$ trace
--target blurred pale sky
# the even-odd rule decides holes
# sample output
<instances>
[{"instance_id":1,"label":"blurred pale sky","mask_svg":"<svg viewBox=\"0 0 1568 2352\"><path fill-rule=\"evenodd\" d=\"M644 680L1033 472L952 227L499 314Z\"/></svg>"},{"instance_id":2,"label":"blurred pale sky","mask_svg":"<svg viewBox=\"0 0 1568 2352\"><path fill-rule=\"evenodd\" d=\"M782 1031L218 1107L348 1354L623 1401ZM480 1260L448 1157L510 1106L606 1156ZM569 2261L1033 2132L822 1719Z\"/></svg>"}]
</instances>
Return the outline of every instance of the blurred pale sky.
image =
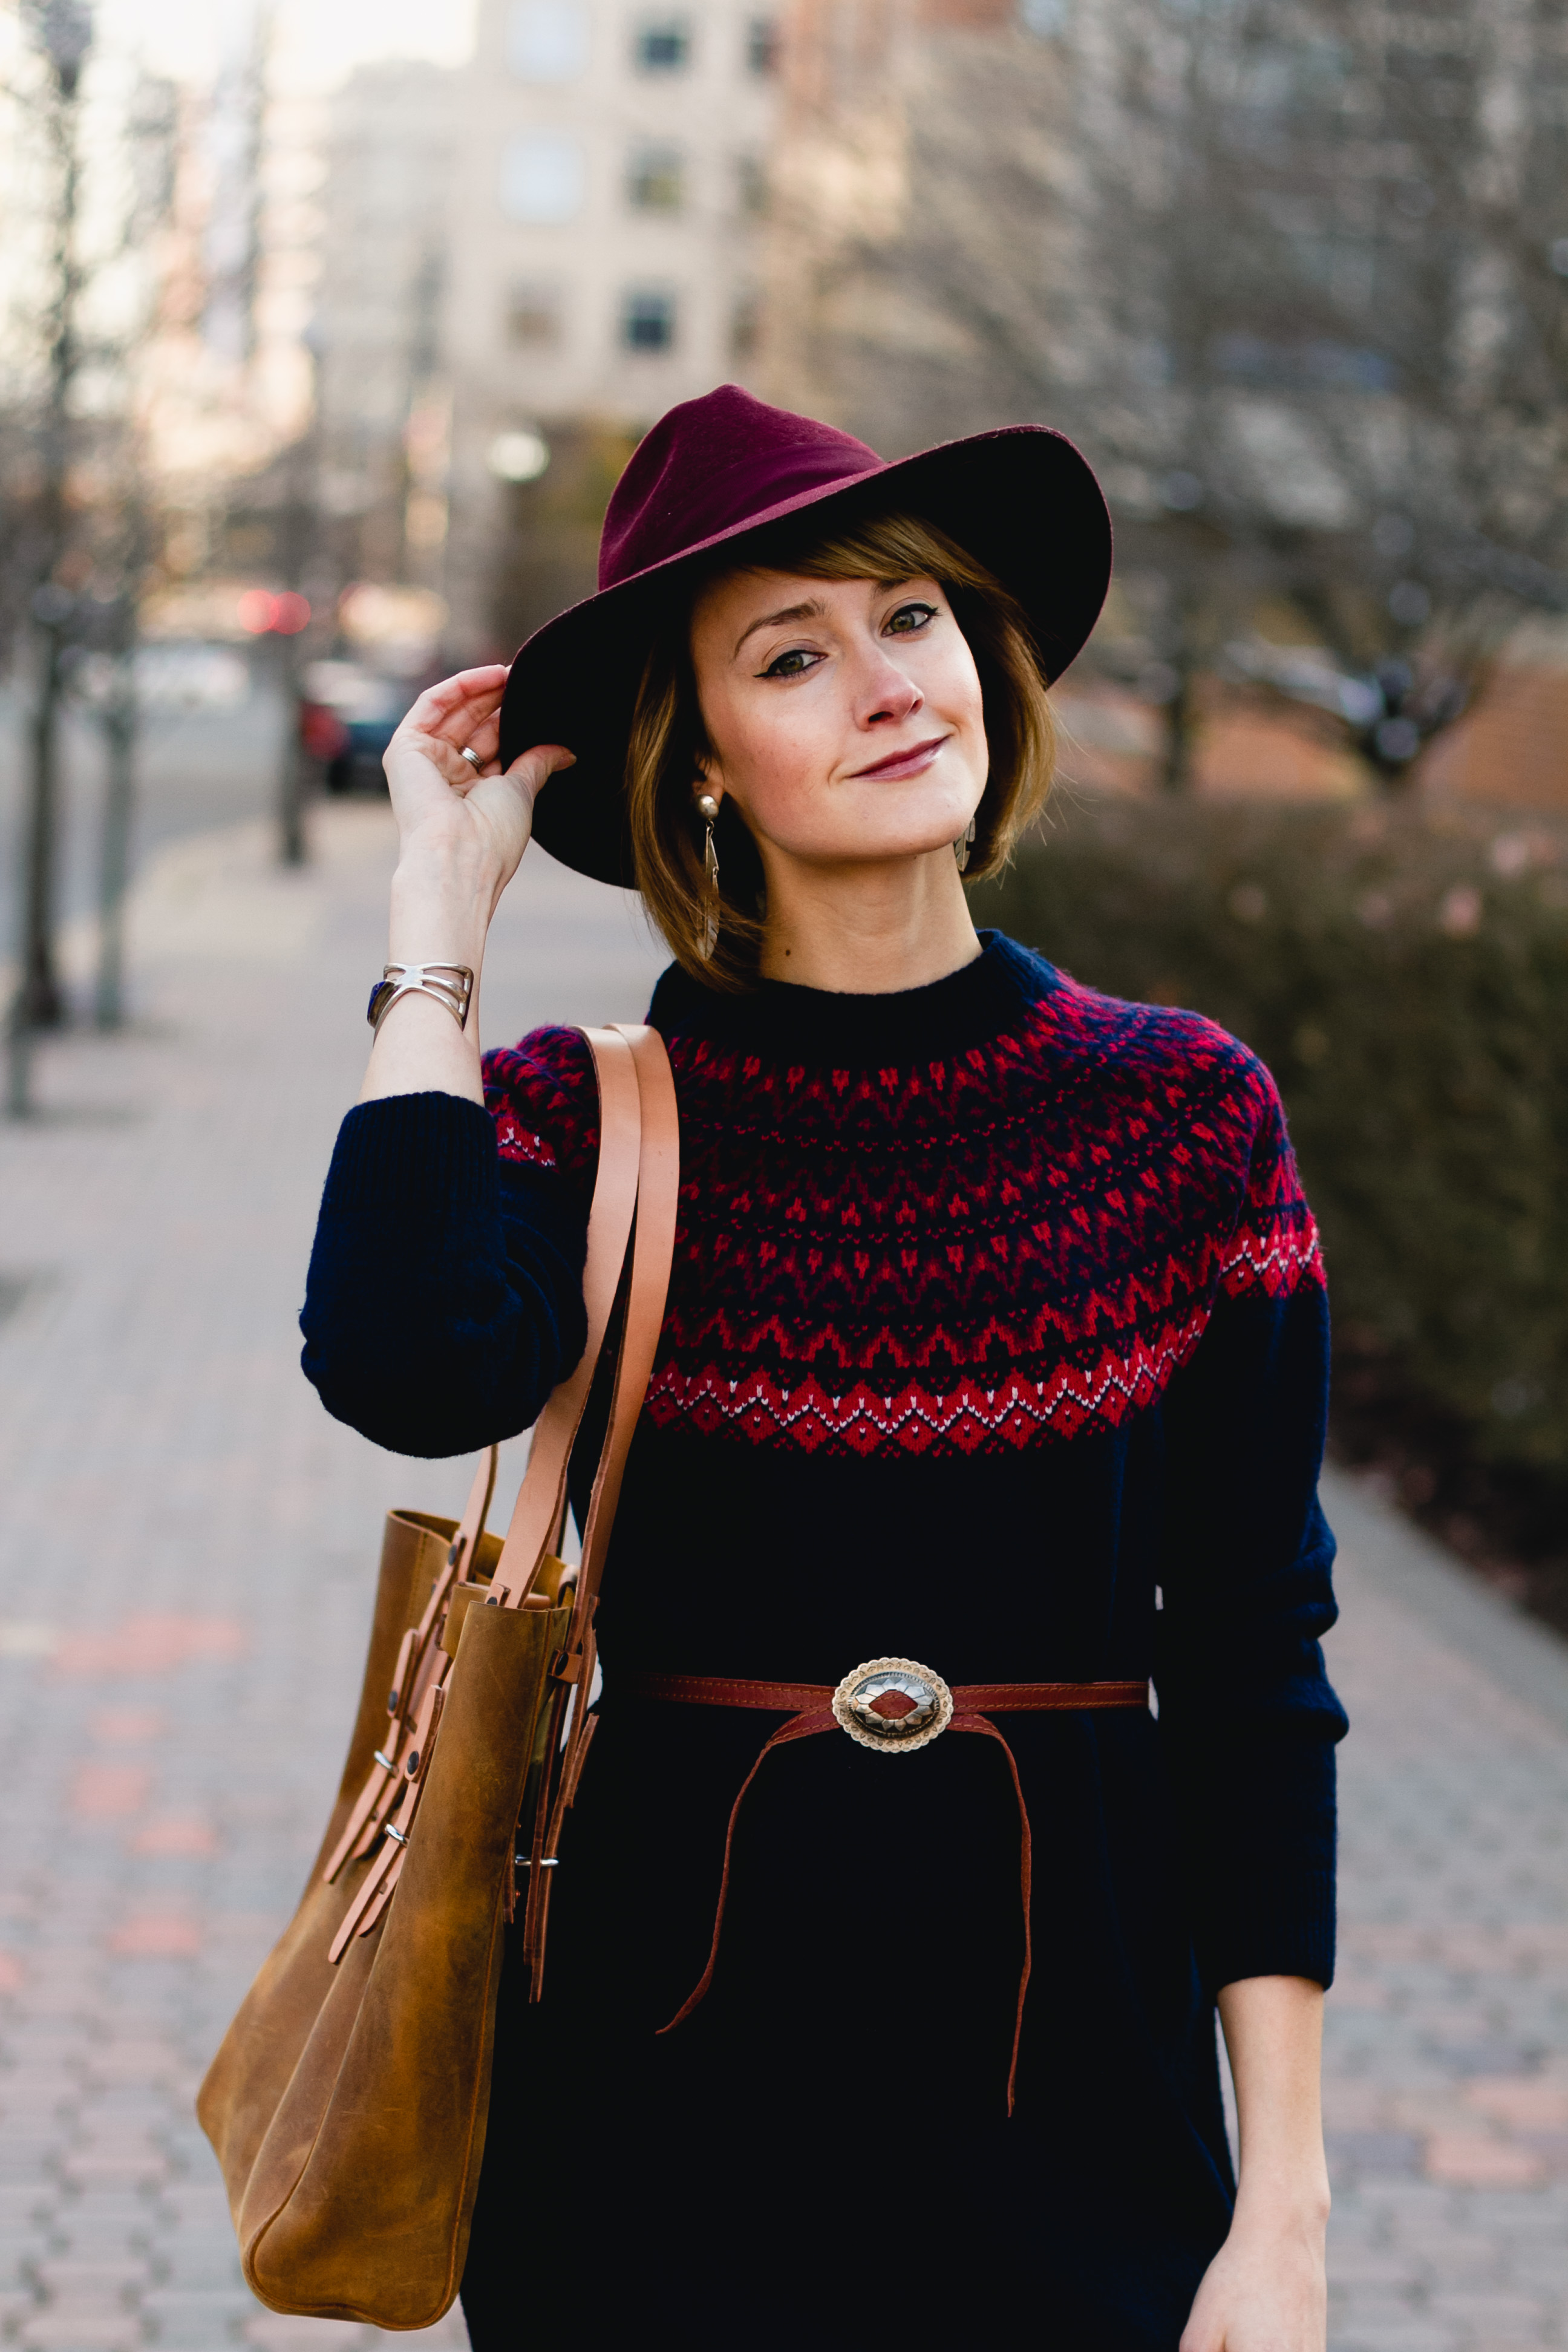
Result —
<instances>
[{"instance_id":1,"label":"blurred pale sky","mask_svg":"<svg viewBox=\"0 0 1568 2352\"><path fill-rule=\"evenodd\" d=\"M363 61L392 56L425 58L449 66L468 55L473 37L473 0L274 0L273 84L301 89L329 89ZM255 0L99 0L93 14L105 46L133 53L151 69L196 83L210 79L224 61L249 48L256 13Z\"/></svg>"}]
</instances>

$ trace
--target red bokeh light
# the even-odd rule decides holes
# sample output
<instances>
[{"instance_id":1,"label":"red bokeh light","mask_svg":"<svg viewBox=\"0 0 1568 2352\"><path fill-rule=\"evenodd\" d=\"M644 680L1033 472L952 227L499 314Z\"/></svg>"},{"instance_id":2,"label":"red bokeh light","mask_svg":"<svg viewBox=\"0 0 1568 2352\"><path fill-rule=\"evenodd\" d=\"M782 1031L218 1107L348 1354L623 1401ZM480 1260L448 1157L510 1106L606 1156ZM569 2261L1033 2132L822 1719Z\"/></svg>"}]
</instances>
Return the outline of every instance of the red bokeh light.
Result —
<instances>
[{"instance_id":1,"label":"red bokeh light","mask_svg":"<svg viewBox=\"0 0 1568 2352\"><path fill-rule=\"evenodd\" d=\"M288 591L276 594L261 590L245 591L238 599L237 610L240 626L252 635L273 633L292 635L304 630L311 618L310 604L302 594Z\"/></svg>"}]
</instances>

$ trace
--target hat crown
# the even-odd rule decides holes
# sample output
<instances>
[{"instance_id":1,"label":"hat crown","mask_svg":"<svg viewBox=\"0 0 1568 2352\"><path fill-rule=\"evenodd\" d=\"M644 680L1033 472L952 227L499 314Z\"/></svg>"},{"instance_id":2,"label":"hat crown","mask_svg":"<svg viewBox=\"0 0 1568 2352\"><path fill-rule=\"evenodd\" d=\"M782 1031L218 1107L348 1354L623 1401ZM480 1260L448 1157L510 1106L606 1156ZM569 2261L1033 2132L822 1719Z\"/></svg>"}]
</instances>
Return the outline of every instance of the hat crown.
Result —
<instances>
[{"instance_id":1,"label":"hat crown","mask_svg":"<svg viewBox=\"0 0 1568 2352\"><path fill-rule=\"evenodd\" d=\"M884 461L868 446L837 428L760 401L736 384L726 384L668 411L637 445L609 501L600 545L598 581L600 591L820 491L830 483L851 481L884 470Z\"/></svg>"}]
</instances>

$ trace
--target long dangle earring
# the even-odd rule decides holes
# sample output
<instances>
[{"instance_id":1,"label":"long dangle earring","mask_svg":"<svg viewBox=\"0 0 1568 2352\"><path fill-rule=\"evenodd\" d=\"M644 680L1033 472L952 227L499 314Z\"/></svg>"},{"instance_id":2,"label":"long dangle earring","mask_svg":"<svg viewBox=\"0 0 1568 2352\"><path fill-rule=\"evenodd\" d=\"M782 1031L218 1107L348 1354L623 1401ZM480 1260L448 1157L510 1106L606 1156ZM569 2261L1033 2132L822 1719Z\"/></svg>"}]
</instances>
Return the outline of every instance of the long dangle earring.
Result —
<instances>
[{"instance_id":1,"label":"long dangle earring","mask_svg":"<svg viewBox=\"0 0 1568 2352\"><path fill-rule=\"evenodd\" d=\"M719 864L714 837L714 824L719 814L719 803L710 793L704 793L697 797L696 807L705 824L703 860L705 882L702 919L697 943L700 955L705 961L710 960L716 949L719 934Z\"/></svg>"},{"instance_id":2,"label":"long dangle earring","mask_svg":"<svg viewBox=\"0 0 1568 2352\"><path fill-rule=\"evenodd\" d=\"M952 845L958 870L962 873L965 870L969 862L971 848L976 838L976 821L972 817L964 833Z\"/></svg>"}]
</instances>

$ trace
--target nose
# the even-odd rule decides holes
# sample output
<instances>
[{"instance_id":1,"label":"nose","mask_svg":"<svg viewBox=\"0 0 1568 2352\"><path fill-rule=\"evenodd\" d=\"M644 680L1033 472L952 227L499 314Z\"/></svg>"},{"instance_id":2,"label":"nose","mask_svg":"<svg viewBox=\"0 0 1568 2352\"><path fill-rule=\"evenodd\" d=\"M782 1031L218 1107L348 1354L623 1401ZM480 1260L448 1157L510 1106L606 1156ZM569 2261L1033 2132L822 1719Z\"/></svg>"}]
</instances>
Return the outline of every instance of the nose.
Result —
<instances>
[{"instance_id":1,"label":"nose","mask_svg":"<svg viewBox=\"0 0 1568 2352\"><path fill-rule=\"evenodd\" d=\"M923 705L924 697L918 686L889 654L884 642L878 641L866 649L864 677L857 684L857 722L867 729L890 722L896 724L915 715Z\"/></svg>"}]
</instances>

